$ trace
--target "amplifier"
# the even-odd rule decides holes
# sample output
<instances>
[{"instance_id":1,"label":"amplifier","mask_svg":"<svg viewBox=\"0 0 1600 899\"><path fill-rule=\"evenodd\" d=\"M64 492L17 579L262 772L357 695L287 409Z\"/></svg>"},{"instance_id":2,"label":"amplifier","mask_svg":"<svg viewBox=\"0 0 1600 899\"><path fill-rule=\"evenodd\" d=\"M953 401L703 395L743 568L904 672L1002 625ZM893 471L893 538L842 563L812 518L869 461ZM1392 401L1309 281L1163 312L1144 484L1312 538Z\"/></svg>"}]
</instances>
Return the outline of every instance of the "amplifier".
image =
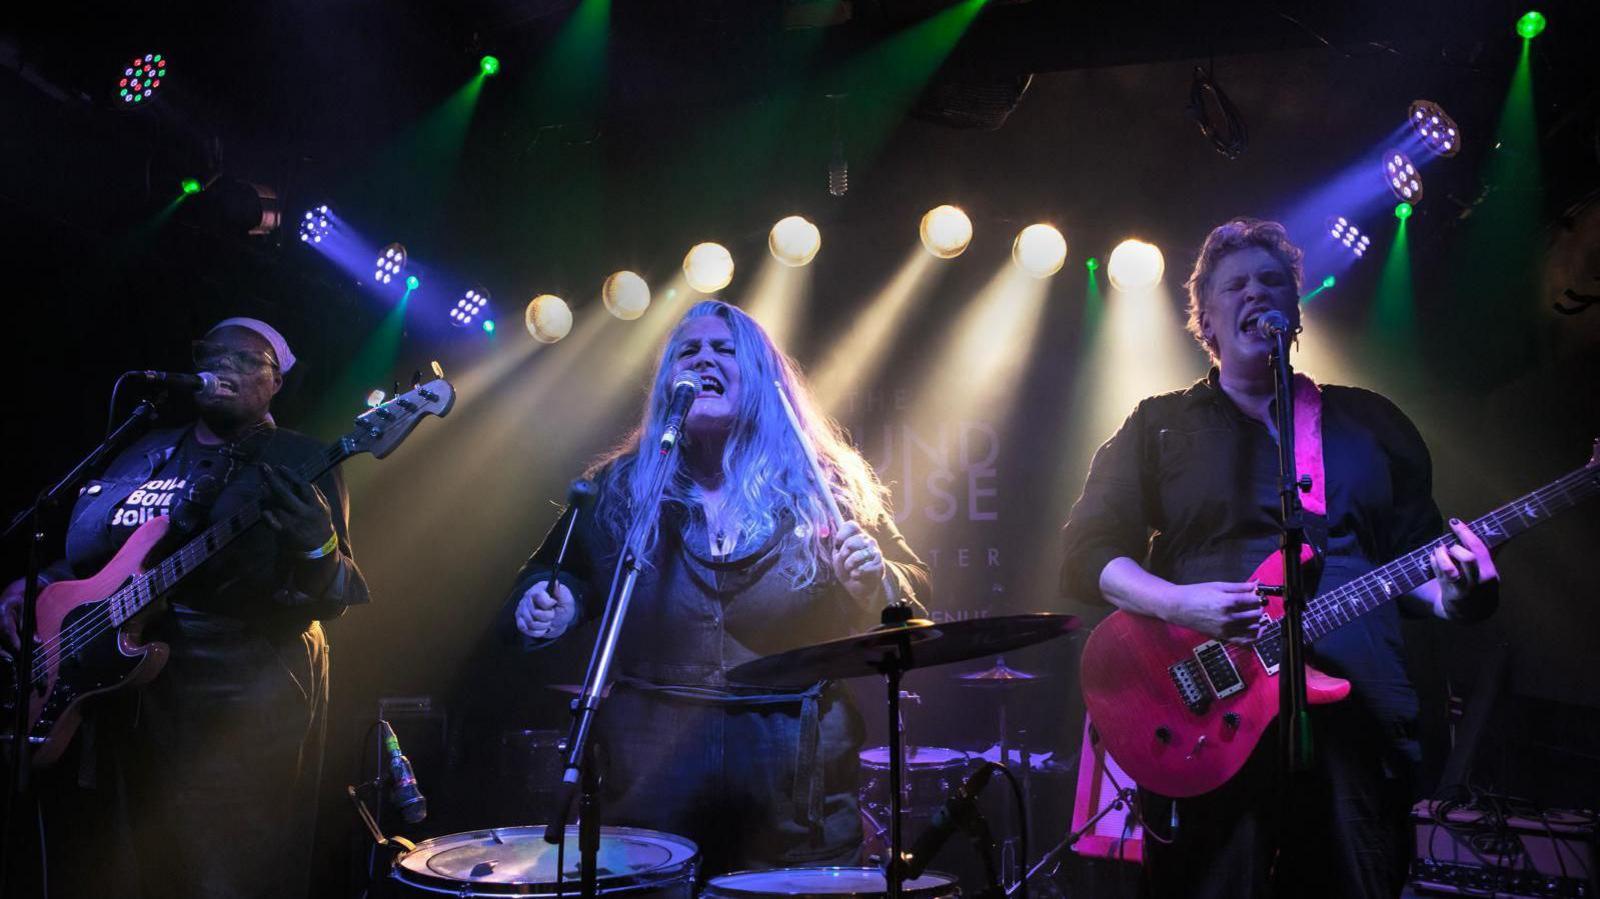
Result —
<instances>
[{"instance_id":1,"label":"amplifier","mask_svg":"<svg viewBox=\"0 0 1600 899\"><path fill-rule=\"evenodd\" d=\"M1413 807L1412 818L1416 840L1416 855L1411 868L1411 885L1417 892L1427 894L1463 894L1521 899L1586 899L1597 896L1595 884L1596 827L1594 817L1553 809L1537 817L1509 815L1500 820L1478 809L1423 800Z\"/></svg>"}]
</instances>

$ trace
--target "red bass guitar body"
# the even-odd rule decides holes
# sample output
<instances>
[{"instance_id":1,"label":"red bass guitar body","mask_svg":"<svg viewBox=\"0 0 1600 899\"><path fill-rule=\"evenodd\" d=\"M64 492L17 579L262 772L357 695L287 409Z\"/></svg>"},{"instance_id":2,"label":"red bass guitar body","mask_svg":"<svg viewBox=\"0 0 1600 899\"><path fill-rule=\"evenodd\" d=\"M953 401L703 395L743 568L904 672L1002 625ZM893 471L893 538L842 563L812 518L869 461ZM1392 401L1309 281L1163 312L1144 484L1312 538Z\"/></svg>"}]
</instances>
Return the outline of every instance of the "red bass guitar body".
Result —
<instances>
[{"instance_id":1,"label":"red bass guitar body","mask_svg":"<svg viewBox=\"0 0 1600 899\"><path fill-rule=\"evenodd\" d=\"M41 767L54 763L67 746L81 718L82 703L91 697L153 680L167 661L167 644L141 641L142 626L160 606L153 604L95 640L73 641L72 635L101 629L111 619L114 596L136 575L145 571L145 560L168 531L168 517L156 517L135 530L116 555L100 571L86 579L51 583L40 592L37 602L36 631L41 644L35 663L28 718L33 765Z\"/></svg>"},{"instance_id":2,"label":"red bass guitar body","mask_svg":"<svg viewBox=\"0 0 1600 899\"><path fill-rule=\"evenodd\" d=\"M1153 618L1116 611L1095 628L1085 647L1081 662L1082 687L1090 717L1117 762L1140 785L1167 797L1190 797L1219 788L1240 770L1279 711L1279 693L1275 658L1260 656L1253 647L1221 644L1200 633ZM1308 703L1319 706L1346 698L1350 682L1307 668ZM1281 586L1284 575L1280 553L1274 553L1256 569L1251 578L1267 586ZM1283 616L1282 598L1269 595L1265 613L1275 621ZM1174 682L1189 675L1173 672L1178 665L1207 680L1191 686ZM1184 697L1206 695L1209 699L1198 711ZM1229 659L1237 680L1216 658L1220 654ZM1313 550L1305 548L1304 561L1313 562ZM1209 655L1212 665L1199 662L1200 654Z\"/></svg>"}]
</instances>

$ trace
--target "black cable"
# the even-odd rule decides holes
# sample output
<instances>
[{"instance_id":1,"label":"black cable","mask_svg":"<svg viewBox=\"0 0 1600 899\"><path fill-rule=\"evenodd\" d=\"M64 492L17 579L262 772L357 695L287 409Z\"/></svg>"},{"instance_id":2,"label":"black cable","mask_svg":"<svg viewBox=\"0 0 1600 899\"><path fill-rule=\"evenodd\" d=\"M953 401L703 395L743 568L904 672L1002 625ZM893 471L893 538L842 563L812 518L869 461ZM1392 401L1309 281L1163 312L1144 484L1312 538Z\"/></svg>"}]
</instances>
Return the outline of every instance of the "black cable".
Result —
<instances>
[{"instance_id":1,"label":"black cable","mask_svg":"<svg viewBox=\"0 0 1600 899\"><path fill-rule=\"evenodd\" d=\"M1028 899L1029 889L1027 884L1029 867L1028 830L1027 811L1024 795L1019 778L1004 764L988 762L987 767L1004 775L1011 788L1018 821L1019 845L1020 860L1018 867L1022 873L1018 891L1019 899Z\"/></svg>"}]
</instances>

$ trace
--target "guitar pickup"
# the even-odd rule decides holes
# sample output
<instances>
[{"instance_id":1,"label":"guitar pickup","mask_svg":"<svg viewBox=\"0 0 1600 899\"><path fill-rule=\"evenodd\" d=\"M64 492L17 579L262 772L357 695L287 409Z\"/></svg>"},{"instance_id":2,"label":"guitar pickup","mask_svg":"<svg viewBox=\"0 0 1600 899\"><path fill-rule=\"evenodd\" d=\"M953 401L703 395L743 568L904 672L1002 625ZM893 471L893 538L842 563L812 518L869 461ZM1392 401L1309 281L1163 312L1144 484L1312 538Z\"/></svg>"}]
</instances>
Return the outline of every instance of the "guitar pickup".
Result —
<instances>
[{"instance_id":1,"label":"guitar pickup","mask_svg":"<svg viewBox=\"0 0 1600 899\"><path fill-rule=\"evenodd\" d=\"M1221 699L1243 690L1244 686L1243 680L1228 653L1226 646L1218 641L1212 640L1198 646L1192 651L1216 698Z\"/></svg>"}]
</instances>

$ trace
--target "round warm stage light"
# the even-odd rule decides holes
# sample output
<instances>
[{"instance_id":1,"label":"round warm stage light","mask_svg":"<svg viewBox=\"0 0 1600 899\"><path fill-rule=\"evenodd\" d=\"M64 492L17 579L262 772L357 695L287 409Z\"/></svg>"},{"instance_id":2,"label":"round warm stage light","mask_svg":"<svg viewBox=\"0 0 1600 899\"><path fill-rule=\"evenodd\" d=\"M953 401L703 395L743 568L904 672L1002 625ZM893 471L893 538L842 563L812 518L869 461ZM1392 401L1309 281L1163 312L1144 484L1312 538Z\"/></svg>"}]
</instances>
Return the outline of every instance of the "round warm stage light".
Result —
<instances>
[{"instance_id":1,"label":"round warm stage light","mask_svg":"<svg viewBox=\"0 0 1600 899\"><path fill-rule=\"evenodd\" d=\"M1414 204L1421 201L1423 194L1423 188L1418 170L1409 158L1399 150L1392 149L1384 155L1383 168L1385 182L1396 198Z\"/></svg>"},{"instance_id":2,"label":"round warm stage light","mask_svg":"<svg viewBox=\"0 0 1600 899\"><path fill-rule=\"evenodd\" d=\"M604 281L602 289L602 301L607 311L618 319L630 321L640 318L650 306L651 293L647 282L639 275L631 271L624 270L613 273Z\"/></svg>"},{"instance_id":3,"label":"round warm stage light","mask_svg":"<svg viewBox=\"0 0 1600 899\"><path fill-rule=\"evenodd\" d=\"M818 253L821 243L820 232L816 225L798 215L792 215L778 221L769 232L768 246L773 257L781 263L791 267L799 267L810 263Z\"/></svg>"},{"instance_id":4,"label":"round warm stage light","mask_svg":"<svg viewBox=\"0 0 1600 899\"><path fill-rule=\"evenodd\" d=\"M1128 239L1117 245L1109 256L1106 267L1109 280L1113 288L1125 292L1137 292L1150 289L1159 284L1164 273L1164 258L1159 248L1152 244L1135 239Z\"/></svg>"},{"instance_id":5,"label":"round warm stage light","mask_svg":"<svg viewBox=\"0 0 1600 899\"><path fill-rule=\"evenodd\" d=\"M1326 227L1330 237L1352 252L1357 258L1362 257L1369 248L1371 243L1371 237L1362 231L1355 223L1343 216L1336 216L1326 221Z\"/></svg>"},{"instance_id":6,"label":"round warm stage light","mask_svg":"<svg viewBox=\"0 0 1600 899\"><path fill-rule=\"evenodd\" d=\"M167 74L167 62L162 54L147 54L141 57L136 57L127 65L118 83L119 99L125 106L137 106L151 100L160 87Z\"/></svg>"},{"instance_id":7,"label":"round warm stage light","mask_svg":"<svg viewBox=\"0 0 1600 899\"><path fill-rule=\"evenodd\" d=\"M487 307L489 300L489 295L487 291L477 287L466 289L463 295L449 312L451 324L458 327L469 327Z\"/></svg>"},{"instance_id":8,"label":"round warm stage light","mask_svg":"<svg viewBox=\"0 0 1600 899\"><path fill-rule=\"evenodd\" d=\"M573 322L572 312L564 300L554 295L542 294L530 301L525 311L525 325L529 333L537 340L543 343L552 344L564 338L571 330Z\"/></svg>"},{"instance_id":9,"label":"round warm stage light","mask_svg":"<svg viewBox=\"0 0 1600 899\"><path fill-rule=\"evenodd\" d=\"M703 294L712 294L728 286L734 273L734 262L730 252L722 245L712 242L705 242L696 245L687 253L683 262L683 271L690 287Z\"/></svg>"},{"instance_id":10,"label":"round warm stage light","mask_svg":"<svg viewBox=\"0 0 1600 899\"><path fill-rule=\"evenodd\" d=\"M1454 120L1436 103L1426 100L1415 100L1408 109L1408 122L1425 145L1439 156L1450 157L1459 152L1460 144L1458 127Z\"/></svg>"},{"instance_id":11,"label":"round warm stage light","mask_svg":"<svg viewBox=\"0 0 1600 899\"><path fill-rule=\"evenodd\" d=\"M1040 223L1028 226L1020 232L1014 242L1012 255L1015 263L1026 273L1036 278L1049 277L1061 269L1067 256L1067 244L1063 235L1051 225Z\"/></svg>"},{"instance_id":12,"label":"round warm stage light","mask_svg":"<svg viewBox=\"0 0 1600 899\"><path fill-rule=\"evenodd\" d=\"M955 258L965 251L970 243L973 233L971 221L961 209L950 205L941 205L930 210L922 217L919 229L921 240L926 250L934 256L944 259Z\"/></svg>"},{"instance_id":13,"label":"round warm stage light","mask_svg":"<svg viewBox=\"0 0 1600 899\"><path fill-rule=\"evenodd\" d=\"M332 231L331 213L325 204L305 212L299 226L299 239L305 243L319 244Z\"/></svg>"},{"instance_id":14,"label":"round warm stage light","mask_svg":"<svg viewBox=\"0 0 1600 899\"><path fill-rule=\"evenodd\" d=\"M404 270L407 260L407 253L405 247L397 241L385 247L376 259L374 280L387 285Z\"/></svg>"}]
</instances>

